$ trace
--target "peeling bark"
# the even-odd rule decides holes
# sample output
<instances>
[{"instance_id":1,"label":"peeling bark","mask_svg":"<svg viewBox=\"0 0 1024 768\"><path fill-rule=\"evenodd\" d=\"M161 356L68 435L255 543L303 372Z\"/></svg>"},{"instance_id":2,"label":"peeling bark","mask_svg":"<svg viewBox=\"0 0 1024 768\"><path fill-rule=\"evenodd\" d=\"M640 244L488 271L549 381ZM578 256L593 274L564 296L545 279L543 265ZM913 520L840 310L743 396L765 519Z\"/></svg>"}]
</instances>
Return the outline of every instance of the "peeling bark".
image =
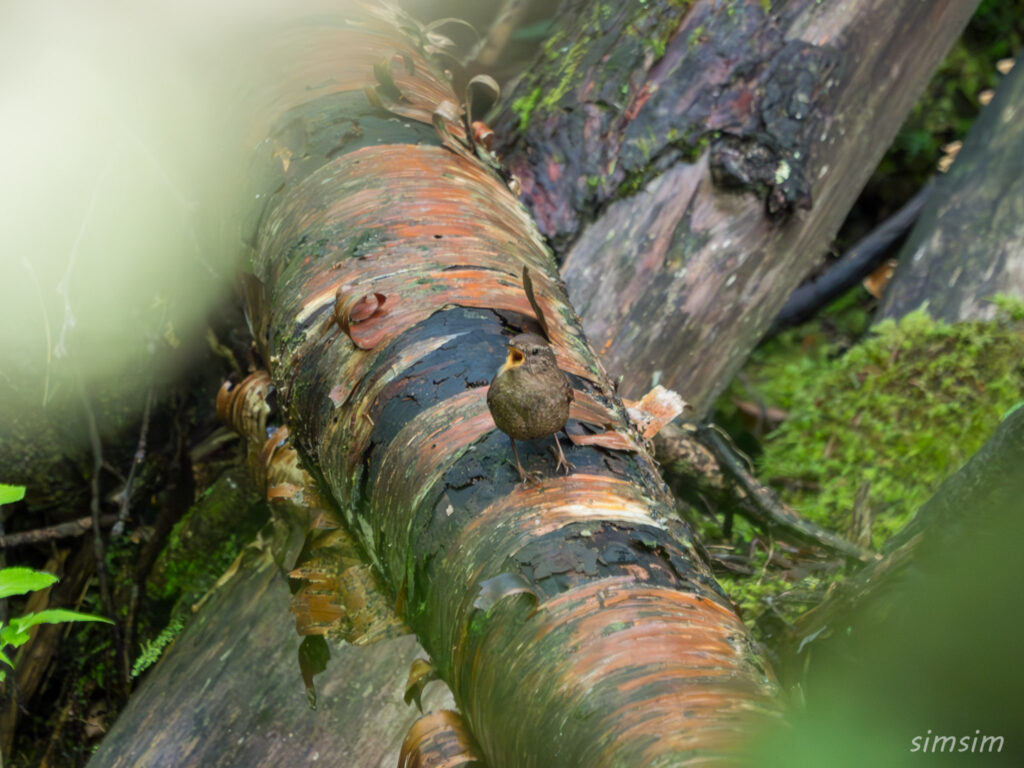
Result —
<instances>
[{"instance_id":1,"label":"peeling bark","mask_svg":"<svg viewBox=\"0 0 1024 768\"><path fill-rule=\"evenodd\" d=\"M991 319L997 310L990 297L1002 293L1024 299L1024 114L1024 64L1021 57L970 130L950 172L941 179L901 252L897 269L876 318L899 317L928 302L928 310L934 317L950 322L974 319Z\"/></svg>"},{"instance_id":2,"label":"peeling bark","mask_svg":"<svg viewBox=\"0 0 1024 768\"><path fill-rule=\"evenodd\" d=\"M679 392L702 414L748 355L788 295L822 253L929 76L965 24L977 2L963 0L821 3L808 1L780 3L767 14L759 1L622 4L580 1L566 4L539 61L505 100L505 110L495 126L507 162L522 183L524 197L543 231L565 255L562 272L587 332L614 376L622 374L627 395L661 382Z\"/></svg>"},{"instance_id":3,"label":"peeling bark","mask_svg":"<svg viewBox=\"0 0 1024 768\"><path fill-rule=\"evenodd\" d=\"M338 156L319 154L312 117L334 126L370 110L360 94L327 96L284 117L277 125L302 124L306 145L302 167L289 165L283 185L267 205L256 240L254 269L266 287L263 323L271 373L296 444L319 473L395 595L403 614L451 689L489 765L665 765L734 749L752 712L773 711L774 684L743 625L710 575L710 569L690 531L673 517L673 502L639 439L633 452L576 444L568 452L576 471L557 478L541 440L520 455L546 479L524 488L510 462L507 438L495 429L485 402L487 383L504 358L508 336L533 325L533 313L520 281L524 265L530 269L538 302L546 314L555 355L602 428L635 435L565 296L550 256L531 221L498 176L471 156L455 111L437 106L458 101L416 48L399 40L388 78L366 76L378 98L412 119L433 121L439 136L430 142L411 122L406 143L352 147ZM296 156L280 132L273 143Z\"/></svg>"}]
</instances>

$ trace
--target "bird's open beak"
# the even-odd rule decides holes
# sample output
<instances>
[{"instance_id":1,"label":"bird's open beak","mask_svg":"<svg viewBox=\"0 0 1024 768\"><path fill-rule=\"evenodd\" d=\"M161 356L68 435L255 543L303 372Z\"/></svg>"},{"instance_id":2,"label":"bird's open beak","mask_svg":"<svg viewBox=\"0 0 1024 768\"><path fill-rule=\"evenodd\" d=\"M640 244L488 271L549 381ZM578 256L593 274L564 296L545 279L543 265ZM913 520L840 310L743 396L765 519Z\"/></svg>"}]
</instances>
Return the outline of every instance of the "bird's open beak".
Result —
<instances>
[{"instance_id":1,"label":"bird's open beak","mask_svg":"<svg viewBox=\"0 0 1024 768\"><path fill-rule=\"evenodd\" d=\"M523 364L525 360L525 356L523 352L513 347L510 347L506 361L499 370L499 373Z\"/></svg>"}]
</instances>

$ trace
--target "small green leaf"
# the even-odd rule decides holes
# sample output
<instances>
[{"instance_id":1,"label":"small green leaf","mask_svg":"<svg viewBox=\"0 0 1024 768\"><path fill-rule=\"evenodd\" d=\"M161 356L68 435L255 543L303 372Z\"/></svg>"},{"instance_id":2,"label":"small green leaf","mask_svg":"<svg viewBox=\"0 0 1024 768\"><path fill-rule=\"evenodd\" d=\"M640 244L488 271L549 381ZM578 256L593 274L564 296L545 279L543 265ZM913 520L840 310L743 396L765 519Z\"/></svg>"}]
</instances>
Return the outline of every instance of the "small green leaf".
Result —
<instances>
[{"instance_id":1,"label":"small green leaf","mask_svg":"<svg viewBox=\"0 0 1024 768\"><path fill-rule=\"evenodd\" d=\"M29 635L12 624L11 626L6 626L0 629L0 645L4 646L9 645L16 648L28 641Z\"/></svg>"},{"instance_id":2,"label":"small green leaf","mask_svg":"<svg viewBox=\"0 0 1024 768\"><path fill-rule=\"evenodd\" d=\"M7 656L7 655L0 651L0 662L2 662L13 668L13 664ZM0 670L0 675L4 674ZM4 678L0 677L0 681Z\"/></svg>"},{"instance_id":3,"label":"small green leaf","mask_svg":"<svg viewBox=\"0 0 1024 768\"><path fill-rule=\"evenodd\" d=\"M112 623L109 619L97 615L81 613L70 610L57 608L59 609L48 609L35 613L26 615L22 617L11 619L11 626L20 631L24 631L33 626L46 623L52 624L64 622L85 621L92 621Z\"/></svg>"},{"instance_id":4,"label":"small green leaf","mask_svg":"<svg viewBox=\"0 0 1024 768\"><path fill-rule=\"evenodd\" d=\"M5 598L10 596L38 590L48 587L57 581L57 577L52 574L23 567L13 567L0 570L0 598Z\"/></svg>"},{"instance_id":5,"label":"small green leaf","mask_svg":"<svg viewBox=\"0 0 1024 768\"><path fill-rule=\"evenodd\" d=\"M25 486L15 485L11 485L0 483L0 505L12 503L19 501L24 498L26 489Z\"/></svg>"}]
</instances>

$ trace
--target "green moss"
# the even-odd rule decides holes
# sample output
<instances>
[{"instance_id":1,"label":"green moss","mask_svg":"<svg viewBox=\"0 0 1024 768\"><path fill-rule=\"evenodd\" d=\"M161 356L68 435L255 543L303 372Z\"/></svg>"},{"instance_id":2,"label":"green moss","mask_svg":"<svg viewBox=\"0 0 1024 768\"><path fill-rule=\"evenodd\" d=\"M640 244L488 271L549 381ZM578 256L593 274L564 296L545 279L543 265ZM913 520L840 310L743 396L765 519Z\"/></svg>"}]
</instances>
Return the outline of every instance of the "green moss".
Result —
<instances>
[{"instance_id":1,"label":"green moss","mask_svg":"<svg viewBox=\"0 0 1024 768\"><path fill-rule=\"evenodd\" d=\"M512 102L512 111L516 113L519 117L519 130L524 131L530 127L530 116L540 100L541 89L539 85L524 96L520 96L519 98Z\"/></svg>"},{"instance_id":2,"label":"green moss","mask_svg":"<svg viewBox=\"0 0 1024 768\"><path fill-rule=\"evenodd\" d=\"M1024 300L1016 297L999 294L990 299L997 308L1004 315L1012 322L1019 322L1024 321Z\"/></svg>"},{"instance_id":3,"label":"green moss","mask_svg":"<svg viewBox=\"0 0 1024 768\"><path fill-rule=\"evenodd\" d=\"M674 146L682 151L681 160L688 163L695 163L709 146L713 136L709 134L703 134L693 143L687 144L685 137L673 142Z\"/></svg>"},{"instance_id":4,"label":"green moss","mask_svg":"<svg viewBox=\"0 0 1024 768\"><path fill-rule=\"evenodd\" d=\"M155 638L144 641L141 645L140 652L133 665L131 672L131 677L136 678L158 661L164 651L176 638L184 627L186 618L182 612L172 618L168 625L164 627Z\"/></svg>"},{"instance_id":5,"label":"green moss","mask_svg":"<svg viewBox=\"0 0 1024 768\"><path fill-rule=\"evenodd\" d=\"M603 636L607 636L624 630L632 627L635 623L628 621L620 621L609 624L602 629L601 634Z\"/></svg>"},{"instance_id":6,"label":"green moss","mask_svg":"<svg viewBox=\"0 0 1024 768\"><path fill-rule=\"evenodd\" d=\"M563 46L555 55L562 60L562 67L558 82L539 100L539 104L543 109L551 111L557 108L563 98L578 80L577 74L578 66L588 47L586 41L582 41L570 46Z\"/></svg>"},{"instance_id":7,"label":"green moss","mask_svg":"<svg viewBox=\"0 0 1024 768\"><path fill-rule=\"evenodd\" d=\"M646 174L642 172L630 172L622 182L619 189L621 195L626 196L630 195L638 191L642 186L646 178Z\"/></svg>"},{"instance_id":8,"label":"green moss","mask_svg":"<svg viewBox=\"0 0 1024 768\"><path fill-rule=\"evenodd\" d=\"M825 339L826 333L853 332L867 324L857 290L830 307L827 318L785 333L755 351L748 365L720 401L716 420L727 420L733 397L786 410L789 417L765 439L758 465L758 477L776 487L782 498L808 518L841 534L848 535L855 496L869 482L867 503L873 514L872 544L876 547L901 528L944 480L977 451L1012 407L1024 400L1024 301L996 298L1000 320L950 325L933 320L923 311L880 324L872 336L842 353L840 346ZM738 552L748 552L756 538L762 542L752 556L753 575L725 574L718 579L752 627L767 610L789 622L819 600L829 582L843 576L841 571L809 573L800 567L785 571L769 564L765 533L737 515L731 542L723 542L717 522L703 520L701 535L707 544L732 544Z\"/></svg>"},{"instance_id":9,"label":"green moss","mask_svg":"<svg viewBox=\"0 0 1024 768\"><path fill-rule=\"evenodd\" d=\"M677 11L673 14L656 15L646 12L627 28L627 33L632 35L644 41L644 45L650 50L656 60L664 56L668 43L676 33L678 21L682 14L691 4L691 0L670 0L668 5Z\"/></svg>"},{"instance_id":10,"label":"green moss","mask_svg":"<svg viewBox=\"0 0 1024 768\"><path fill-rule=\"evenodd\" d=\"M900 528L946 477L956 471L988 438L1007 409L1024 397L1024 330L1020 319L950 325L933 320L922 310L899 321L880 324L874 336L832 360L835 350L825 346L810 354L763 362L756 374L758 397L789 412L789 418L768 438L760 464L760 477L776 481L785 500L810 518L843 533L848 529L855 496L864 483L870 483L868 502L874 514L873 540L877 546Z\"/></svg>"}]
</instances>

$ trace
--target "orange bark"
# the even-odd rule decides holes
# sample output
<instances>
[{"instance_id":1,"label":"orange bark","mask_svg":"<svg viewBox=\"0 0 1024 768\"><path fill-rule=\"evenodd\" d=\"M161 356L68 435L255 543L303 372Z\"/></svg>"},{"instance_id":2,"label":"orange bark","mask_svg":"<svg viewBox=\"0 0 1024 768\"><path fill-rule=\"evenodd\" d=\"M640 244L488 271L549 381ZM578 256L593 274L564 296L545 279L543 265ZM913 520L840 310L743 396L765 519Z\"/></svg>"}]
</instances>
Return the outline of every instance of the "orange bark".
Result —
<instances>
[{"instance_id":1,"label":"orange bark","mask_svg":"<svg viewBox=\"0 0 1024 768\"><path fill-rule=\"evenodd\" d=\"M256 240L255 269L267 290L268 363L297 445L318 468L342 513L396 596L403 614L449 685L489 766L671 765L730 751L742 737L747 712L771 710L774 685L742 623L717 585L689 529L673 517L673 501L590 346L561 286L555 264L528 215L489 164L475 159L461 122L450 85L396 29L396 50L416 62L402 82L376 84L380 101L438 127L440 147L413 143L362 147L319 163L307 176L290 176L268 204ZM568 453L577 470L567 476L553 476L554 461L536 447L526 449L526 464L547 478L525 488L507 460L508 440L496 430L485 404L486 385L503 358L508 336L537 325L520 279L528 266L560 366L571 374L582 412L622 439L622 444L574 445ZM481 594L497 584L497 596L482 602Z\"/></svg>"}]
</instances>

